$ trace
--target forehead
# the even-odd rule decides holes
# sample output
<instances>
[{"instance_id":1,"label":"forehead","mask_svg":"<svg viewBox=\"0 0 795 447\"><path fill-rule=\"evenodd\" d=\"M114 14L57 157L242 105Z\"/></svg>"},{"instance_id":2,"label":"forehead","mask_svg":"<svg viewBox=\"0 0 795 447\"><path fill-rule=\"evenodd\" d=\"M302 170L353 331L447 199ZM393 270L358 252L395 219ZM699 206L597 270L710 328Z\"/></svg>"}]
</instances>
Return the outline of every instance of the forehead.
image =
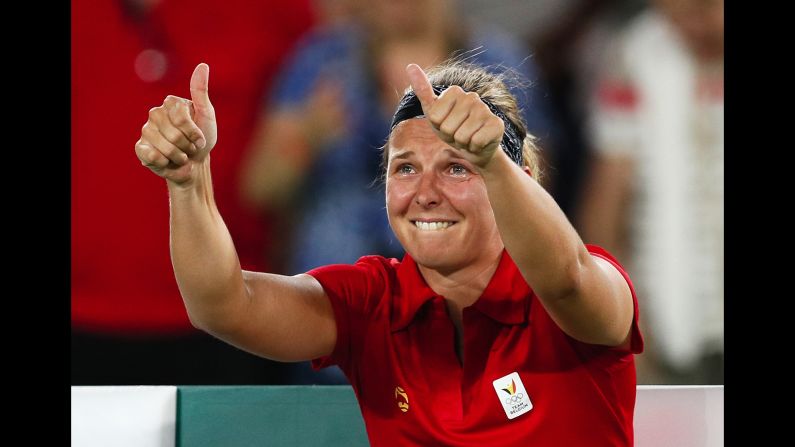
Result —
<instances>
[{"instance_id":1,"label":"forehead","mask_svg":"<svg viewBox=\"0 0 795 447\"><path fill-rule=\"evenodd\" d=\"M397 125L391 133L387 147L389 160L409 151L417 153L425 152L432 153L448 153L448 151L441 151L438 149L451 149L451 147L439 138L432 128L427 119L423 117L418 117L403 121Z\"/></svg>"}]
</instances>

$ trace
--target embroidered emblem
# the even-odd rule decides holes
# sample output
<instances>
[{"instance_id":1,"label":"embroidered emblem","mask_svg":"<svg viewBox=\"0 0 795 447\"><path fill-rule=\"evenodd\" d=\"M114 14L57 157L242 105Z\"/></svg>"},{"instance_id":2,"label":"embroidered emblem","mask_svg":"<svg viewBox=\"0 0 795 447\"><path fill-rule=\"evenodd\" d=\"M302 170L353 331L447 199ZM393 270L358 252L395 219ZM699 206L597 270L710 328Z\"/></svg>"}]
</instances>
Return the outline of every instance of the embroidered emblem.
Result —
<instances>
[{"instance_id":1,"label":"embroidered emblem","mask_svg":"<svg viewBox=\"0 0 795 447\"><path fill-rule=\"evenodd\" d=\"M409 401L408 396L405 390L402 387L398 386L394 390L395 398L397 401L398 406L403 413L407 412L409 408Z\"/></svg>"}]
</instances>

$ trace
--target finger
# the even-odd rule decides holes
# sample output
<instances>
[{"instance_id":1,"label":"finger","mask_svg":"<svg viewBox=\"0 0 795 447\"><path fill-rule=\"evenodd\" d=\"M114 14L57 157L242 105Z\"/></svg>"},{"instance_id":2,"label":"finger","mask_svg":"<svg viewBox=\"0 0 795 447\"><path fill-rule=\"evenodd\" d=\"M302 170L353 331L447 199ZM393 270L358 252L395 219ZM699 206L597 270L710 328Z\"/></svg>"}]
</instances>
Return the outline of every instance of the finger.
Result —
<instances>
[{"instance_id":1,"label":"finger","mask_svg":"<svg viewBox=\"0 0 795 447\"><path fill-rule=\"evenodd\" d=\"M483 127L487 123L479 113L475 112L470 114L468 118L458 127L453 136L453 139L458 146L472 152L478 152L482 147L475 146L471 144L473 135Z\"/></svg>"},{"instance_id":2,"label":"finger","mask_svg":"<svg viewBox=\"0 0 795 447\"><path fill-rule=\"evenodd\" d=\"M476 93L463 93L462 89L460 94L451 88L444 91L436 103L440 106L451 97L450 101L454 101L452 108L448 114L439 125L439 130L452 138L456 133L458 129L470 116L473 112L477 112L481 101Z\"/></svg>"},{"instance_id":3,"label":"finger","mask_svg":"<svg viewBox=\"0 0 795 447\"><path fill-rule=\"evenodd\" d=\"M487 120L485 124L471 136L469 145L473 148L484 149L491 146L500 144L504 133L504 123L496 116L491 119Z\"/></svg>"},{"instance_id":4,"label":"finger","mask_svg":"<svg viewBox=\"0 0 795 447\"><path fill-rule=\"evenodd\" d=\"M421 103L423 111L426 115L435 101L436 97L430 82L427 77L426 73L416 64L410 64L405 68L412 88Z\"/></svg>"},{"instance_id":5,"label":"finger","mask_svg":"<svg viewBox=\"0 0 795 447\"><path fill-rule=\"evenodd\" d=\"M193 154L197 152L195 145L189 140L181 130L177 128L169 121L157 127L164 138L178 148L187 154ZM171 112L169 109L169 116Z\"/></svg>"},{"instance_id":6,"label":"finger","mask_svg":"<svg viewBox=\"0 0 795 447\"><path fill-rule=\"evenodd\" d=\"M139 140L135 147L135 151L138 158L144 166L151 168L161 169L166 167L169 163L168 159L146 142Z\"/></svg>"},{"instance_id":7,"label":"finger","mask_svg":"<svg viewBox=\"0 0 795 447\"><path fill-rule=\"evenodd\" d=\"M460 86L454 85L446 89L438 96L430 110L426 111L426 116L435 129L440 130L440 126L448 117L460 100L464 99L465 92ZM439 132L442 139L451 142L454 130L450 133Z\"/></svg>"},{"instance_id":8,"label":"finger","mask_svg":"<svg viewBox=\"0 0 795 447\"><path fill-rule=\"evenodd\" d=\"M209 66L204 63L198 64L193 73L190 82L190 86L191 98L197 110L201 113L208 113L213 108L209 98L208 86L209 84Z\"/></svg>"},{"instance_id":9,"label":"finger","mask_svg":"<svg viewBox=\"0 0 795 447\"><path fill-rule=\"evenodd\" d=\"M166 139L160 131L153 125L145 125L142 131L142 135L151 146L175 164L182 165L188 162L188 155L179 148Z\"/></svg>"},{"instance_id":10,"label":"finger","mask_svg":"<svg viewBox=\"0 0 795 447\"><path fill-rule=\"evenodd\" d=\"M190 105L186 99L175 104L168 111L168 115L170 122L187 140L193 153L196 153L198 149L204 148L206 141L203 133L200 128L196 125L191 116ZM169 140L176 144L175 140Z\"/></svg>"}]
</instances>

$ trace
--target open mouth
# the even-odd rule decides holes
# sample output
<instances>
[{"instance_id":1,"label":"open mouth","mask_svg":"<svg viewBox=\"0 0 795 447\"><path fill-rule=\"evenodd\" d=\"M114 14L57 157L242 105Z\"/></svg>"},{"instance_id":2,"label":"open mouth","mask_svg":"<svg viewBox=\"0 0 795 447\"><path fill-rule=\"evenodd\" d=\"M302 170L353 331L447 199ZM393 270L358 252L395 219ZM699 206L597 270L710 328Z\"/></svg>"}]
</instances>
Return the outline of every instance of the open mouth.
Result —
<instances>
[{"instance_id":1,"label":"open mouth","mask_svg":"<svg viewBox=\"0 0 795 447\"><path fill-rule=\"evenodd\" d=\"M439 231L444 230L454 225L456 222L446 221L433 221L429 222L425 221L411 221L419 230L424 231Z\"/></svg>"}]
</instances>

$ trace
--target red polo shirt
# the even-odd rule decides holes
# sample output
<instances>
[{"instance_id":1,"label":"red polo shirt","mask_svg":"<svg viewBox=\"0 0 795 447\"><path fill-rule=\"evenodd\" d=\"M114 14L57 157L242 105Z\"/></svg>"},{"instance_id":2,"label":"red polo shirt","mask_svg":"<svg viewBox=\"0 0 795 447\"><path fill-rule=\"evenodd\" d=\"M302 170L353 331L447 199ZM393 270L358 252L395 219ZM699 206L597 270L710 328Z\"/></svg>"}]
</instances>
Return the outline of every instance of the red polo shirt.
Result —
<instances>
[{"instance_id":1,"label":"red polo shirt","mask_svg":"<svg viewBox=\"0 0 795 447\"><path fill-rule=\"evenodd\" d=\"M633 446L633 415L636 392L636 381L633 353L640 353L644 345L638 327L638 306L630 279L615 259L601 248L588 245L589 252L613 263L629 283L636 307L629 350L582 343L568 336L553 322L505 250L497 269L479 300L463 310L464 362L462 367L455 352L455 331L442 296L437 295L426 283L409 254L401 261L375 256L364 256L354 265L332 265L309 271L323 286L333 305L338 329L337 341L333 355L312 361L315 369L337 363L347 376L358 398L371 446L476 446L556 445L575 446ZM533 407L528 411L510 420L503 405L522 384ZM509 387L510 379L498 387L492 382L504 378L516 371L520 381Z\"/></svg>"}]
</instances>

